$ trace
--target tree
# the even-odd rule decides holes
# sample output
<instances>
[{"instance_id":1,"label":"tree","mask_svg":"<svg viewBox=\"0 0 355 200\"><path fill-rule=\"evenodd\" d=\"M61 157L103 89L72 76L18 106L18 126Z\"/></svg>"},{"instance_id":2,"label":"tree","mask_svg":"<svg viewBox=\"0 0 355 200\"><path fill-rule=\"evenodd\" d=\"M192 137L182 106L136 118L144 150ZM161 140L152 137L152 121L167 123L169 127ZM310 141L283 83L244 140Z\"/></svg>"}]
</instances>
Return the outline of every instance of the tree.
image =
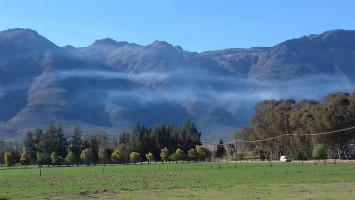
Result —
<instances>
[{"instance_id":1,"label":"tree","mask_svg":"<svg viewBox=\"0 0 355 200\"><path fill-rule=\"evenodd\" d=\"M226 153L226 149L224 147L224 143L222 139L221 139L218 145L217 146L217 151L216 151L218 158L219 156L222 160L223 158L223 157Z\"/></svg>"},{"instance_id":2,"label":"tree","mask_svg":"<svg viewBox=\"0 0 355 200\"><path fill-rule=\"evenodd\" d=\"M292 110L289 119L293 134L293 158L295 159L302 160L311 158L312 154L312 150L313 146L311 137L304 135L310 133L314 133L318 132L314 130L315 120L316 119L314 113L315 108L316 104L312 104L311 106L303 107L299 107L299 109Z\"/></svg>"},{"instance_id":3,"label":"tree","mask_svg":"<svg viewBox=\"0 0 355 200\"><path fill-rule=\"evenodd\" d=\"M228 144L227 147L227 155L231 158L229 159L233 159L235 152L236 154L236 149L234 144Z\"/></svg>"},{"instance_id":4,"label":"tree","mask_svg":"<svg viewBox=\"0 0 355 200\"><path fill-rule=\"evenodd\" d=\"M168 144L168 137L165 126L160 124L156 124L152 129L149 134L149 136L150 136L148 141L149 145L146 145L149 147L148 150L149 151L153 153L153 155L154 155L158 156L160 153L162 148L167 146Z\"/></svg>"},{"instance_id":5,"label":"tree","mask_svg":"<svg viewBox=\"0 0 355 200\"><path fill-rule=\"evenodd\" d=\"M189 121L185 123L184 124L180 133L180 140L182 143L180 148L185 151L189 150L190 149L195 147L193 146L199 145L201 144L200 140L201 134L197 129L195 126L194 122Z\"/></svg>"},{"instance_id":6,"label":"tree","mask_svg":"<svg viewBox=\"0 0 355 200\"><path fill-rule=\"evenodd\" d=\"M84 149L80 155L80 158L82 162L86 162L87 164L87 166L89 166L91 161L93 161L93 157L92 153L90 149Z\"/></svg>"},{"instance_id":7,"label":"tree","mask_svg":"<svg viewBox=\"0 0 355 200\"><path fill-rule=\"evenodd\" d=\"M142 155L144 155L144 152L145 142L143 138L144 138L145 129L144 126L139 126L141 125L137 122L131 132L130 143L130 145L132 149L132 151L136 152Z\"/></svg>"},{"instance_id":8,"label":"tree","mask_svg":"<svg viewBox=\"0 0 355 200\"><path fill-rule=\"evenodd\" d=\"M126 144L120 144L118 147L118 149L120 153L122 161L122 162L126 163L125 162L129 161L130 157L129 158L131 150L130 149Z\"/></svg>"},{"instance_id":9,"label":"tree","mask_svg":"<svg viewBox=\"0 0 355 200\"><path fill-rule=\"evenodd\" d=\"M13 144L12 145L8 150L8 151L11 155L13 160L13 164L20 163L20 160L22 152L21 148L17 142L13 142L15 143Z\"/></svg>"},{"instance_id":10,"label":"tree","mask_svg":"<svg viewBox=\"0 0 355 200\"><path fill-rule=\"evenodd\" d=\"M154 160L154 156L150 151L147 155L146 153L146 158L148 161L148 163L150 163Z\"/></svg>"},{"instance_id":11,"label":"tree","mask_svg":"<svg viewBox=\"0 0 355 200\"><path fill-rule=\"evenodd\" d=\"M79 127L77 126L76 126L73 131L72 139L70 145L70 150L73 154L76 162L77 162L77 166L79 163L78 163L80 160L80 155L82 151L82 145L81 132Z\"/></svg>"},{"instance_id":12,"label":"tree","mask_svg":"<svg viewBox=\"0 0 355 200\"><path fill-rule=\"evenodd\" d=\"M316 159L325 159L327 158L327 154L324 147L322 146L324 145L318 145L315 147L314 148L312 152L312 157Z\"/></svg>"},{"instance_id":13,"label":"tree","mask_svg":"<svg viewBox=\"0 0 355 200\"><path fill-rule=\"evenodd\" d=\"M184 160L185 159L185 155L183 151L184 150L182 150L179 148L178 148L175 153L176 153L178 157L177 156L177 160Z\"/></svg>"},{"instance_id":14,"label":"tree","mask_svg":"<svg viewBox=\"0 0 355 200\"><path fill-rule=\"evenodd\" d=\"M165 162L169 159L169 155L170 153L167 147L163 147L165 148L161 149L160 158L161 156L162 164L165 160Z\"/></svg>"},{"instance_id":15,"label":"tree","mask_svg":"<svg viewBox=\"0 0 355 200\"><path fill-rule=\"evenodd\" d=\"M291 99L285 100L278 100L280 101L272 100L265 100L260 102L255 106L254 113L250 121L253 127L252 130L252 134L249 136L251 140L261 140L272 137L278 137L277 139L273 140L262 141L255 144L255 148L259 152L261 160L265 160L265 157L272 158L277 158L281 156L279 155L287 154L288 149L290 141L285 137L279 137L291 133L291 128L289 122L289 116L295 101Z\"/></svg>"},{"instance_id":16,"label":"tree","mask_svg":"<svg viewBox=\"0 0 355 200\"><path fill-rule=\"evenodd\" d=\"M350 102L348 98L349 94L345 93L336 93L329 102L323 109L322 121L328 130L338 130L347 127L351 126L352 122L351 123L351 118L349 110ZM343 131L333 134L327 135L327 140L325 144L332 150L329 152L331 157L337 157L343 159L347 153L348 149L349 139L353 137L352 132L348 131Z\"/></svg>"},{"instance_id":17,"label":"tree","mask_svg":"<svg viewBox=\"0 0 355 200\"><path fill-rule=\"evenodd\" d=\"M36 161L39 166L42 167L42 165L46 164L45 155L44 157L43 153L39 152L36 153L37 159Z\"/></svg>"},{"instance_id":18,"label":"tree","mask_svg":"<svg viewBox=\"0 0 355 200\"><path fill-rule=\"evenodd\" d=\"M76 160L74 153L71 151L69 151L69 152L66 158L65 158L67 163L69 164L73 164L73 163L77 162L77 158Z\"/></svg>"},{"instance_id":19,"label":"tree","mask_svg":"<svg viewBox=\"0 0 355 200\"><path fill-rule=\"evenodd\" d=\"M15 164L14 161L12 154L8 152L6 152L4 156L4 159L6 166L11 168L11 166Z\"/></svg>"},{"instance_id":20,"label":"tree","mask_svg":"<svg viewBox=\"0 0 355 200\"><path fill-rule=\"evenodd\" d=\"M237 142L235 148L235 152L239 151L244 152L253 152L257 151L260 156L261 160L264 160L265 158L264 150L263 145L256 144L254 143ZM254 135L254 131L252 127L246 126L242 126L242 127L239 131L235 132L235 134L234 136L237 141L239 140L244 141L253 140L255 136Z\"/></svg>"},{"instance_id":21,"label":"tree","mask_svg":"<svg viewBox=\"0 0 355 200\"><path fill-rule=\"evenodd\" d=\"M205 159L210 158L211 154L211 153L206 146L198 145L196 145L196 147L197 157L202 161L207 160Z\"/></svg>"},{"instance_id":22,"label":"tree","mask_svg":"<svg viewBox=\"0 0 355 200\"><path fill-rule=\"evenodd\" d=\"M61 125L60 124L56 132L56 151L55 151L57 156L62 157L60 158L65 158L67 155L68 143L66 137L64 135L63 129Z\"/></svg>"},{"instance_id":23,"label":"tree","mask_svg":"<svg viewBox=\"0 0 355 200\"><path fill-rule=\"evenodd\" d=\"M197 161L197 153L195 149L190 149L188 152L188 153L187 157L189 161L193 160Z\"/></svg>"},{"instance_id":24,"label":"tree","mask_svg":"<svg viewBox=\"0 0 355 200\"><path fill-rule=\"evenodd\" d=\"M25 139L23 143L24 143L25 150L28 155L30 162L35 162L36 158L36 152L38 151L34 136L33 132L29 131L26 134ZM25 166L26 168L26 165Z\"/></svg>"},{"instance_id":25,"label":"tree","mask_svg":"<svg viewBox=\"0 0 355 200\"><path fill-rule=\"evenodd\" d=\"M26 166L30 164L30 157L27 152L28 151L24 151L21 155L20 163L25 166L26 169Z\"/></svg>"},{"instance_id":26,"label":"tree","mask_svg":"<svg viewBox=\"0 0 355 200\"><path fill-rule=\"evenodd\" d=\"M56 152L52 152L51 157L51 161L53 166L57 165L61 165L61 157L56 154Z\"/></svg>"},{"instance_id":27,"label":"tree","mask_svg":"<svg viewBox=\"0 0 355 200\"><path fill-rule=\"evenodd\" d=\"M140 159L140 154L136 152L132 152L130 155L130 160L134 162L135 165L137 161L138 162L139 162L141 158Z\"/></svg>"},{"instance_id":28,"label":"tree","mask_svg":"<svg viewBox=\"0 0 355 200\"><path fill-rule=\"evenodd\" d=\"M0 148L0 164L3 165L4 163L4 157L5 157L4 153Z\"/></svg>"},{"instance_id":29,"label":"tree","mask_svg":"<svg viewBox=\"0 0 355 200\"><path fill-rule=\"evenodd\" d=\"M83 142L83 148L87 148L90 149L91 153L92 153L93 159L92 161L96 164L97 163L99 159L98 156L99 146L99 142L101 135L100 133L97 134L95 133L87 135L86 135Z\"/></svg>"},{"instance_id":30,"label":"tree","mask_svg":"<svg viewBox=\"0 0 355 200\"><path fill-rule=\"evenodd\" d=\"M50 157L52 153L52 152L56 151L57 142L56 138L57 130L53 123L51 124L45 133L40 144L40 149L43 154L44 158L43 160L45 163L45 164L49 165L51 161Z\"/></svg>"},{"instance_id":31,"label":"tree","mask_svg":"<svg viewBox=\"0 0 355 200\"><path fill-rule=\"evenodd\" d=\"M179 157L174 151L173 153L169 155L169 160L175 161L177 164L178 159L179 161Z\"/></svg>"},{"instance_id":32,"label":"tree","mask_svg":"<svg viewBox=\"0 0 355 200\"><path fill-rule=\"evenodd\" d=\"M34 155L31 155L31 162L36 163L37 161L37 152L42 152L44 151L40 148L44 145L40 144L43 142L43 138L44 134L43 133L43 129L39 128L37 128L34 130L33 137L33 141L34 149L36 149L36 152L35 150ZM26 146L25 147L26 149Z\"/></svg>"},{"instance_id":33,"label":"tree","mask_svg":"<svg viewBox=\"0 0 355 200\"><path fill-rule=\"evenodd\" d=\"M121 150L118 149L114 151L111 155L111 159L114 161L122 162L123 161L123 157L121 153Z\"/></svg>"},{"instance_id":34,"label":"tree","mask_svg":"<svg viewBox=\"0 0 355 200\"><path fill-rule=\"evenodd\" d=\"M100 148L98 154L100 162L101 160L104 164L104 165L110 161L109 150L106 148Z\"/></svg>"}]
</instances>

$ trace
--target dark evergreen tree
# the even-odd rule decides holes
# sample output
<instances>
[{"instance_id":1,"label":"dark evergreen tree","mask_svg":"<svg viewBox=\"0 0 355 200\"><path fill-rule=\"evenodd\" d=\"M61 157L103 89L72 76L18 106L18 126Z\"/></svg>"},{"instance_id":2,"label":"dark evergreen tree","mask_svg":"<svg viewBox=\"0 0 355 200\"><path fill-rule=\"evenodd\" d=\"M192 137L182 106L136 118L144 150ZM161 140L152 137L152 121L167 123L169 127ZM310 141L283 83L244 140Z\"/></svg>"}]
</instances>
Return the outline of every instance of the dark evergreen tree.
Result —
<instances>
[{"instance_id":1,"label":"dark evergreen tree","mask_svg":"<svg viewBox=\"0 0 355 200\"><path fill-rule=\"evenodd\" d=\"M196 128L194 123L190 121L189 121L185 123L184 124L180 133L181 149L186 152L191 149L194 148L195 148L196 145L200 145L201 144L200 141L201 133L197 131L197 128Z\"/></svg>"},{"instance_id":2,"label":"dark evergreen tree","mask_svg":"<svg viewBox=\"0 0 355 200\"><path fill-rule=\"evenodd\" d=\"M119 144L129 144L129 143L131 140L131 136L130 132L124 131L119 135Z\"/></svg>"},{"instance_id":3,"label":"dark evergreen tree","mask_svg":"<svg viewBox=\"0 0 355 200\"><path fill-rule=\"evenodd\" d=\"M34 130L33 141L34 145L37 151L42 152L44 151L41 149L40 149L42 145L41 144L43 141L42 142L44 134L43 133L43 129L39 128L37 128ZM37 154L36 156L36 161L37 159Z\"/></svg>"},{"instance_id":4,"label":"dark evergreen tree","mask_svg":"<svg viewBox=\"0 0 355 200\"><path fill-rule=\"evenodd\" d=\"M84 137L83 145L83 149L89 149L92 155L92 160L95 164L98 163L99 159L98 157L99 147L99 140L97 135L93 134L89 134Z\"/></svg>"},{"instance_id":5,"label":"dark evergreen tree","mask_svg":"<svg viewBox=\"0 0 355 200\"><path fill-rule=\"evenodd\" d=\"M150 140L151 146L155 148L150 149L150 152L152 152L155 158L159 158L160 156L161 149L164 148L166 144L164 140L165 130L165 126L164 126L160 124L156 124L152 129L150 133L151 142Z\"/></svg>"},{"instance_id":6,"label":"dark evergreen tree","mask_svg":"<svg viewBox=\"0 0 355 200\"><path fill-rule=\"evenodd\" d=\"M226 148L225 150L223 139L222 141L222 138L217 146L217 151L216 149L217 156L223 159L223 157L226 153Z\"/></svg>"},{"instance_id":7,"label":"dark evergreen tree","mask_svg":"<svg viewBox=\"0 0 355 200\"><path fill-rule=\"evenodd\" d=\"M142 152L143 135L141 127L139 123L137 122L131 132L131 135L130 140L128 144L131 146L132 150L132 151L137 152Z\"/></svg>"},{"instance_id":8,"label":"dark evergreen tree","mask_svg":"<svg viewBox=\"0 0 355 200\"><path fill-rule=\"evenodd\" d=\"M63 129L61 125L60 124L56 132L56 151L56 155L63 159L67 156L68 145L67 140L64 134Z\"/></svg>"},{"instance_id":9,"label":"dark evergreen tree","mask_svg":"<svg viewBox=\"0 0 355 200\"><path fill-rule=\"evenodd\" d=\"M76 126L73 131L72 139L71 140L69 150L73 153L76 163L78 164L80 160L80 155L82 151L82 141L80 128L77 126Z\"/></svg>"},{"instance_id":10,"label":"dark evergreen tree","mask_svg":"<svg viewBox=\"0 0 355 200\"><path fill-rule=\"evenodd\" d=\"M24 146L26 153L27 158L28 158L30 163L35 163L37 159L36 152L37 154L37 147L35 141L34 135L33 132L29 131L26 134L24 142Z\"/></svg>"},{"instance_id":11,"label":"dark evergreen tree","mask_svg":"<svg viewBox=\"0 0 355 200\"><path fill-rule=\"evenodd\" d=\"M54 124L51 124L44 134L41 142L40 143L40 148L43 154L45 164L49 165L51 162L50 155L51 157L52 152L55 152L57 143L56 138L57 130Z\"/></svg>"}]
</instances>

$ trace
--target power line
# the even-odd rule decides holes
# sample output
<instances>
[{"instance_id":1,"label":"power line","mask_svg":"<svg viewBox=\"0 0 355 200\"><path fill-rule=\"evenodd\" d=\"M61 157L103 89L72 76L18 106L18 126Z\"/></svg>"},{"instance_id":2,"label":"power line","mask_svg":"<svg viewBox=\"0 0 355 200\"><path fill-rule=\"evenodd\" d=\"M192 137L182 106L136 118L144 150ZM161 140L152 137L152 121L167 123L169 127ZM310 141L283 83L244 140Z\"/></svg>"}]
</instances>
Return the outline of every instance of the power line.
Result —
<instances>
[{"instance_id":1,"label":"power line","mask_svg":"<svg viewBox=\"0 0 355 200\"><path fill-rule=\"evenodd\" d=\"M237 142L252 143L254 143L268 141L277 139L282 137L289 136L314 136L330 134L355 129L355 126L351 127L338 130L332 131L323 132L319 133L309 134L285 134L274 137L264 139L254 140L234 140L227 142L226 142L222 145L233 144ZM211 145L220 145L222 144L215 143L201 142L203 143Z\"/></svg>"},{"instance_id":2,"label":"power line","mask_svg":"<svg viewBox=\"0 0 355 200\"><path fill-rule=\"evenodd\" d=\"M253 143L267 141L273 140L286 136L314 136L330 134L345 131L355 129L355 126L351 127L338 130L325 132L310 134L285 134L270 138L255 140L235 140L235 142L238 142Z\"/></svg>"}]
</instances>

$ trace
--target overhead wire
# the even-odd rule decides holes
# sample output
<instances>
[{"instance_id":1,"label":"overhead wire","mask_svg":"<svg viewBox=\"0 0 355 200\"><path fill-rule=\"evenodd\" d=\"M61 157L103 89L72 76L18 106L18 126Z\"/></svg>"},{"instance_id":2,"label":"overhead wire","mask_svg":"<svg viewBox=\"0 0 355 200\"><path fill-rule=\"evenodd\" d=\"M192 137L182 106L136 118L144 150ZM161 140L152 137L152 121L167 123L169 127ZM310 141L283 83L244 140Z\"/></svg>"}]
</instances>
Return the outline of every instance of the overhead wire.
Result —
<instances>
[{"instance_id":1,"label":"overhead wire","mask_svg":"<svg viewBox=\"0 0 355 200\"><path fill-rule=\"evenodd\" d=\"M225 144L223 145L232 144L238 142L250 143L254 143L268 141L277 139L282 137L289 136L315 136L322 135L331 134L339 132L347 131L350 130L355 129L355 126L351 127L350 127L342 129L331 131L317 133L309 134L284 134L274 137L267 138L263 139L253 140L239 140L239 139L223 143ZM204 142L202 143L211 144L215 144L213 143Z\"/></svg>"},{"instance_id":2,"label":"overhead wire","mask_svg":"<svg viewBox=\"0 0 355 200\"><path fill-rule=\"evenodd\" d=\"M324 132L311 134L284 134L274 137L264 139L254 140L235 140L235 142L238 142L253 143L267 141L274 140L282 137L289 136L314 136L330 134L340 132L346 131L350 130L355 129L355 126L347 128L337 130Z\"/></svg>"}]
</instances>

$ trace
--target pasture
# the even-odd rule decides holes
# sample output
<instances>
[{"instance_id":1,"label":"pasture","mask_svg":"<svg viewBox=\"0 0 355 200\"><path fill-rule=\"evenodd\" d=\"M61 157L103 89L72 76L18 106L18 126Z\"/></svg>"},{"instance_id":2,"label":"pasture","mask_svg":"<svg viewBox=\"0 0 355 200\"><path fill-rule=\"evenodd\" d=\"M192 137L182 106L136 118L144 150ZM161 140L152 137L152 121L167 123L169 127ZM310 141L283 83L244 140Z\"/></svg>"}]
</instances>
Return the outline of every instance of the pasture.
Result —
<instances>
[{"instance_id":1,"label":"pasture","mask_svg":"<svg viewBox=\"0 0 355 200\"><path fill-rule=\"evenodd\" d=\"M186 163L121 165L102 166L58 167L45 167L41 169L41 176L39 176L40 168L32 167L26 169L22 167L12 168L0 168L0 199L147 199L270 199L355 199L355 163L339 163L335 164L330 162L325 165L321 162L317 163L273 163L271 168L267 162L239 163Z\"/></svg>"}]
</instances>

